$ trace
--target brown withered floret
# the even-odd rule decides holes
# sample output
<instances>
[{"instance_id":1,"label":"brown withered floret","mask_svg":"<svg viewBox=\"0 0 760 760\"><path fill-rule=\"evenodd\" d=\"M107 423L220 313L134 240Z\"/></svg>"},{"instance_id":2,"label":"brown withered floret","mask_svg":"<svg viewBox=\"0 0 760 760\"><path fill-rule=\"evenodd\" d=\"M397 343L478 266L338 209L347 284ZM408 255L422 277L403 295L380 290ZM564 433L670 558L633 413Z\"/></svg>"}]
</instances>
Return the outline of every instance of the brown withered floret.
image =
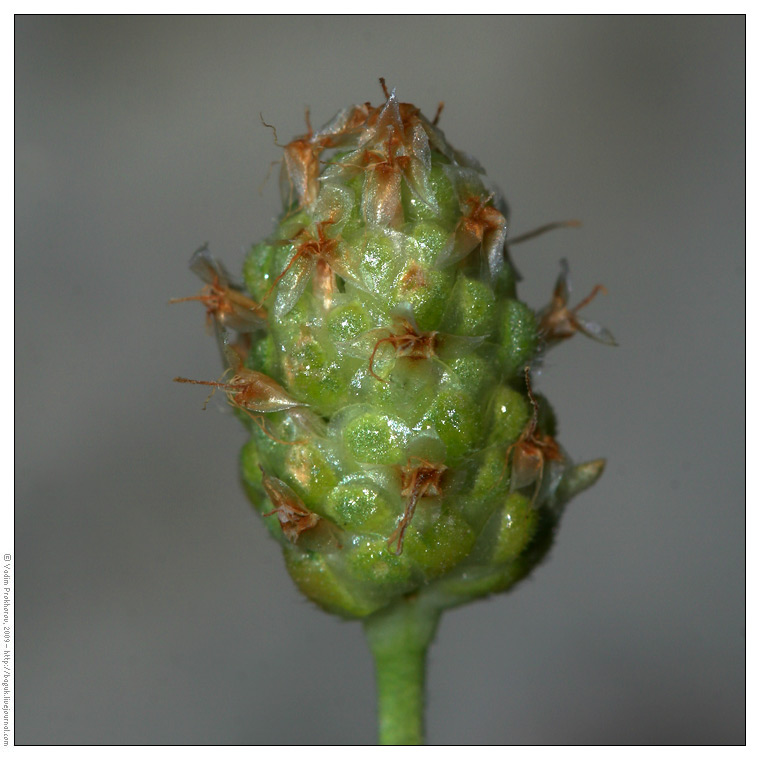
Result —
<instances>
[{"instance_id":1,"label":"brown withered floret","mask_svg":"<svg viewBox=\"0 0 760 760\"><path fill-rule=\"evenodd\" d=\"M437 262L439 267L445 267L458 262L473 263L475 253L479 254L480 260L487 264L491 278L497 277L504 264L504 248L507 232L506 219L496 206L492 205L493 194L485 197L475 194L469 194L466 189L460 197L459 203L462 214Z\"/></svg>"},{"instance_id":2,"label":"brown withered floret","mask_svg":"<svg viewBox=\"0 0 760 760\"><path fill-rule=\"evenodd\" d=\"M191 270L207 283L196 296L172 299L170 303L198 301L205 305L207 329L210 329L215 320L221 327L242 332L250 332L256 330L265 323L267 316L266 310L231 284L229 276L221 265L213 259L205 247L196 251L191 261Z\"/></svg>"},{"instance_id":3,"label":"brown withered floret","mask_svg":"<svg viewBox=\"0 0 760 760\"><path fill-rule=\"evenodd\" d=\"M197 384L213 387L211 393L207 398L204 408L213 394L218 390L224 391L230 404L246 413L260 428L267 436L279 443L290 443L277 438L267 429L262 415L273 412L295 410L306 405L293 399L277 382L265 374L242 366L239 354L227 345L225 353L230 365L220 379L216 381L195 380L182 377L173 378L175 382ZM224 376L233 373L227 382L223 381Z\"/></svg>"},{"instance_id":4,"label":"brown withered floret","mask_svg":"<svg viewBox=\"0 0 760 760\"><path fill-rule=\"evenodd\" d=\"M274 508L274 509L262 516L266 517L276 514L283 532L287 539L295 544L302 533L315 527L320 521L320 516L309 510L295 493L283 482L276 478L267 475L261 466L262 484Z\"/></svg>"},{"instance_id":5,"label":"brown withered floret","mask_svg":"<svg viewBox=\"0 0 760 760\"><path fill-rule=\"evenodd\" d=\"M374 377L382 382L389 382L374 372L374 360L380 345L389 344L394 349L397 358L430 359L435 356L439 335L437 331L420 331L414 323L408 319L401 317L396 320L399 328L399 332L394 332L389 328L389 335L378 340L375 345L369 359L369 373Z\"/></svg>"},{"instance_id":6,"label":"brown withered floret","mask_svg":"<svg viewBox=\"0 0 760 760\"><path fill-rule=\"evenodd\" d=\"M568 307L570 291L567 260L562 259L561 264L561 270L550 303L539 312L539 332L544 340L549 345L554 344L572 337L576 332L580 332L595 340L610 345L617 345L615 339L608 330L595 323L583 319L578 316L578 311L587 305L601 292L606 293L604 286L600 284L595 285L590 294L572 309Z\"/></svg>"},{"instance_id":7,"label":"brown withered floret","mask_svg":"<svg viewBox=\"0 0 760 760\"><path fill-rule=\"evenodd\" d=\"M396 544L395 554L400 555L403 550L403 543L404 535L414 515L415 509L419 500L427 496L433 497L442 495L442 477L447 468L444 464L436 464L415 457L408 460L406 465L398 468L401 478L401 496L406 497L407 501L403 516L388 541L389 546ZM416 466L413 462L417 462Z\"/></svg>"},{"instance_id":8,"label":"brown withered floret","mask_svg":"<svg viewBox=\"0 0 760 760\"><path fill-rule=\"evenodd\" d=\"M288 305L280 315L287 313L301 296L309 279L313 274L313 283L314 293L326 309L331 306L336 286L336 274L349 278L351 274L347 271L339 250L341 241L340 236L330 237L326 234L326 228L335 223L335 218L331 218L316 224L316 235L307 228L303 228L294 238L296 250L286 266L274 280L261 302L266 300L281 280L292 268L296 271L293 285L285 300ZM275 316L279 312L275 307Z\"/></svg>"},{"instance_id":9,"label":"brown withered floret","mask_svg":"<svg viewBox=\"0 0 760 760\"><path fill-rule=\"evenodd\" d=\"M369 102L355 106L341 113L318 132L313 131L308 108L306 112L307 132L283 146L283 178L287 179L290 191L286 204L291 207L293 190L297 196L297 208L311 205L316 199L319 191L320 157L324 150L333 148L356 147L362 145L361 134L374 135L380 143L385 143L384 154L379 148L366 150L357 169L370 169L370 195L380 210L378 222L385 224L400 221L400 177L402 172L414 188L421 183L419 167L412 165L415 159L419 160L415 147L418 126L428 130L431 125L425 121L417 107L409 103L397 103L394 94L389 91L384 79L379 78L386 102L375 108ZM440 103L433 124L437 122L444 104ZM275 128L265 122L261 122L274 131L276 145L277 137Z\"/></svg>"},{"instance_id":10,"label":"brown withered floret","mask_svg":"<svg viewBox=\"0 0 760 760\"><path fill-rule=\"evenodd\" d=\"M323 143L314 140L314 133L311 125L309 112L307 108L305 116L307 127L307 133L294 139L284 146L283 166L287 174L291 188L294 188L297 195L299 207L313 203L317 196L319 188L319 157L324 147ZM292 199L288 199L288 206Z\"/></svg>"},{"instance_id":11,"label":"brown withered floret","mask_svg":"<svg viewBox=\"0 0 760 760\"><path fill-rule=\"evenodd\" d=\"M340 147L348 140L353 138L368 121L375 116L379 109L373 108L369 102L351 107L339 121L332 124L320 133L323 144L327 147Z\"/></svg>"},{"instance_id":12,"label":"brown withered floret","mask_svg":"<svg viewBox=\"0 0 760 760\"><path fill-rule=\"evenodd\" d=\"M387 136L382 142L371 144L348 161L337 162L336 166L342 167L348 174L363 174L365 178L365 188L363 206L363 212L367 222L374 225L396 227L403 222L403 212L401 191L403 178L413 188L419 190L419 186L423 181L424 173L420 167L421 160L413 151L412 139L406 136L404 127L394 120L389 120Z\"/></svg>"},{"instance_id":13,"label":"brown withered floret","mask_svg":"<svg viewBox=\"0 0 760 760\"><path fill-rule=\"evenodd\" d=\"M365 178L363 209L365 220L372 225L394 227L403 222L403 212L401 195L402 177L414 193L423 198L430 197L427 175L430 159L423 120L418 108L408 103L398 103L394 93L389 93L385 81L380 79L387 100L382 106L369 110L364 126L365 138L356 146L357 150L348 159L334 163L347 175L363 174Z\"/></svg>"},{"instance_id":14,"label":"brown withered floret","mask_svg":"<svg viewBox=\"0 0 760 760\"><path fill-rule=\"evenodd\" d=\"M548 461L562 461L564 457L557 443L554 438L538 430L538 405L533 395L530 382L530 370L526 365L525 372L525 379L528 396L532 407L532 416L516 441L508 447L506 454L505 467L511 462L511 469L510 492L536 483L532 499L533 504L542 484L545 466Z\"/></svg>"},{"instance_id":15,"label":"brown withered floret","mask_svg":"<svg viewBox=\"0 0 760 760\"><path fill-rule=\"evenodd\" d=\"M284 146L283 166L291 189L295 188L298 199L298 207L309 206L316 200L319 189L320 157L324 150L342 146L356 137L362 128L375 118L379 109L371 107L369 102L352 107L317 133L313 131L308 108L306 112L307 133L296 138ZM288 198L288 207L293 199Z\"/></svg>"},{"instance_id":16,"label":"brown withered floret","mask_svg":"<svg viewBox=\"0 0 760 760\"><path fill-rule=\"evenodd\" d=\"M274 508L262 516L266 517L276 515L285 538L292 543L311 551L330 552L342 549L342 533L338 527L328 519L324 518L307 508L298 495L284 481L268 475L259 464L262 475L262 484L266 493Z\"/></svg>"},{"instance_id":17,"label":"brown withered floret","mask_svg":"<svg viewBox=\"0 0 760 760\"><path fill-rule=\"evenodd\" d=\"M495 234L500 235L505 231L506 220L499 210L490 204L491 197L470 196L464 200L465 215L459 221L456 232L457 238L456 246L461 246L461 250L468 253L477 247L485 243L490 236Z\"/></svg>"},{"instance_id":18,"label":"brown withered floret","mask_svg":"<svg viewBox=\"0 0 760 760\"><path fill-rule=\"evenodd\" d=\"M366 150L362 157L367 185L366 193L368 200L365 216L372 208L372 217L369 221L392 227L398 226L403 220L403 211L401 197L401 177L409 172L412 159L408 154L399 154L399 148L403 146L402 138L394 131L390 131L383 150L378 148Z\"/></svg>"}]
</instances>

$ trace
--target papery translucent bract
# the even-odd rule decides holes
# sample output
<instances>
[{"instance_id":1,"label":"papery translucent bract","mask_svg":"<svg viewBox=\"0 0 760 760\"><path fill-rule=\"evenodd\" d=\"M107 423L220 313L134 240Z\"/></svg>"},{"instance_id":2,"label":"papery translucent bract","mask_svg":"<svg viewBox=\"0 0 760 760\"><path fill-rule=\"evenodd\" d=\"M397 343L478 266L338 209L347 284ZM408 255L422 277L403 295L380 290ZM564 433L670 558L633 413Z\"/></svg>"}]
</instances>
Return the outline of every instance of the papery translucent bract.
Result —
<instances>
[{"instance_id":1,"label":"papery translucent bract","mask_svg":"<svg viewBox=\"0 0 760 760\"><path fill-rule=\"evenodd\" d=\"M366 181L362 207L364 219L369 227L396 227L403 221L403 211L401 201L401 175L398 167L382 162L369 169L366 174Z\"/></svg>"},{"instance_id":2,"label":"papery translucent bract","mask_svg":"<svg viewBox=\"0 0 760 760\"><path fill-rule=\"evenodd\" d=\"M346 222L350 217L355 204L355 197L351 189L341 184L328 182L323 180L319 197L311 207L310 214L317 225L321 224L325 234L331 237L339 235Z\"/></svg>"},{"instance_id":3,"label":"papery translucent bract","mask_svg":"<svg viewBox=\"0 0 760 760\"><path fill-rule=\"evenodd\" d=\"M344 109L337 114L315 134L314 138L326 147L345 147L357 139L358 135L363 133L363 127L373 113L377 111L369 102L359 105Z\"/></svg>"},{"instance_id":4,"label":"papery translucent bract","mask_svg":"<svg viewBox=\"0 0 760 760\"><path fill-rule=\"evenodd\" d=\"M281 319L290 312L303 294L316 268L315 258L301 254L296 251L286 267L275 280L272 286L272 290L277 289L273 310L274 319Z\"/></svg>"},{"instance_id":5,"label":"papery translucent bract","mask_svg":"<svg viewBox=\"0 0 760 760\"><path fill-rule=\"evenodd\" d=\"M399 104L394 89L387 98L386 101L379 111L376 119L371 128L366 130L366 137L361 144L365 145L368 143L382 143L387 141L391 137L395 135L398 140L403 139L403 124L400 113Z\"/></svg>"},{"instance_id":6,"label":"papery translucent bract","mask_svg":"<svg viewBox=\"0 0 760 760\"><path fill-rule=\"evenodd\" d=\"M453 164L483 175L485 171L480 163L476 158L465 152L457 150L451 147L446 138L442 130L435 124L430 121L420 114L419 120L428 138L431 148L437 152L443 155Z\"/></svg>"},{"instance_id":7,"label":"papery translucent bract","mask_svg":"<svg viewBox=\"0 0 760 760\"><path fill-rule=\"evenodd\" d=\"M410 160L409 165L404 175L408 185L414 196L425 204L432 214L439 214L439 209L430 182L431 158L429 143L422 124L417 123L413 126L411 138L407 143L409 151Z\"/></svg>"},{"instance_id":8,"label":"papery translucent bract","mask_svg":"<svg viewBox=\"0 0 760 760\"><path fill-rule=\"evenodd\" d=\"M449 263L463 259L480 246L482 258L486 261L491 278L496 278L503 264L503 250L507 232L506 220L499 210L489 204L490 198L471 196L462 203L463 216L456 228Z\"/></svg>"}]
</instances>

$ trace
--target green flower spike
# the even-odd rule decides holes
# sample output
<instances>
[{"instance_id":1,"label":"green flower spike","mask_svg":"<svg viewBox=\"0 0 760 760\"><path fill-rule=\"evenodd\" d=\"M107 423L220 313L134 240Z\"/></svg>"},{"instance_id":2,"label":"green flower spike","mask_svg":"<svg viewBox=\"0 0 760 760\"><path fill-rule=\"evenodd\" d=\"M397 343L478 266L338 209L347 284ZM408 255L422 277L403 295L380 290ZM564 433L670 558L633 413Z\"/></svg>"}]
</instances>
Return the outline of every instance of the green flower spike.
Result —
<instances>
[{"instance_id":1,"label":"green flower spike","mask_svg":"<svg viewBox=\"0 0 760 760\"><path fill-rule=\"evenodd\" d=\"M206 286L192 299L201 301L223 347L226 374L217 381L195 381L223 391L250 436L240 455L244 487L273 537L282 545L287 570L303 593L326 611L363 622L376 665L381 744L422 744L425 659L442 611L507 589L528 574L546 555L566 502L599 479L605 460L575 465L557 442L555 418L545 399L533 393L530 368L548 348L579 331L607 344L615 344L608 331L577 316L601 287L574 308L568 308L569 286L565 261L549 305L536 313L516 297L517 276L506 247L557 226L576 226L575 222L553 224L511 240L507 236L506 206L486 181L478 162L451 147L438 127L411 104L399 102L381 80L386 99L377 108L367 103L344 110L324 127L296 139L283 148L283 212L272 236L252 247L243 265L244 282L238 283L202 248L190 263Z\"/></svg>"}]
</instances>

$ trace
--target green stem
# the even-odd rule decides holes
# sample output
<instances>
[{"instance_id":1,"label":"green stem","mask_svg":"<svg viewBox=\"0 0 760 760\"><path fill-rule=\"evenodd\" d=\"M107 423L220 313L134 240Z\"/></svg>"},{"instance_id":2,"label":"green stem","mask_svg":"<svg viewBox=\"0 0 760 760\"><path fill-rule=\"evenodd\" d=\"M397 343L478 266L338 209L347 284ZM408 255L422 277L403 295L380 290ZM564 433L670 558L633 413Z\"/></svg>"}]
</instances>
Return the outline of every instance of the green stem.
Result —
<instances>
[{"instance_id":1,"label":"green stem","mask_svg":"<svg viewBox=\"0 0 760 760\"><path fill-rule=\"evenodd\" d=\"M391 607L374 614L365 620L364 625L375 663L378 703L379 741L380 745L418 745L424 743L424 700L426 655L436 631L441 612L439 608L423 603L420 598L402 600Z\"/></svg>"}]
</instances>

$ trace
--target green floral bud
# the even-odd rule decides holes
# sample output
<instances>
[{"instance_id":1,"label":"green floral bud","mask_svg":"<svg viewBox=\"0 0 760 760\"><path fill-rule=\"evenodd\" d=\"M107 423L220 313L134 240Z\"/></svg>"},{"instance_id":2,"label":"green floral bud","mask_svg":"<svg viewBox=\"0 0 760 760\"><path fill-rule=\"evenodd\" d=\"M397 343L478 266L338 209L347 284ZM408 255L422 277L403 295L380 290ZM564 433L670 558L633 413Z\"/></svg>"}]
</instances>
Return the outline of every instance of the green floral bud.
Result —
<instances>
[{"instance_id":1,"label":"green floral bud","mask_svg":"<svg viewBox=\"0 0 760 760\"><path fill-rule=\"evenodd\" d=\"M236 282L204 249L193 258L193 268L206 282L198 297L216 326L228 367L220 381L189 381L211 386L229 401L251 436L241 452L242 481L249 498L284 551L286 567L299 589L321 608L345 618L364 618L378 662L382 706L384 663L402 629L425 650L441 610L509 589L545 557L566 502L600 477L603 459L576 466L556 441L556 417L546 401L533 391L531 369L549 347L579 331L605 343L615 343L609 332L577 315L599 289L573 309L569 307L566 263L548 305L536 312L516 297L517 275L507 255L506 207L475 161L451 147L436 124L386 90L383 104L350 107L322 128L295 139L283 149L284 209L271 236L251 247L242 266L244 285ZM383 740L416 738L391 732Z\"/></svg>"}]
</instances>

